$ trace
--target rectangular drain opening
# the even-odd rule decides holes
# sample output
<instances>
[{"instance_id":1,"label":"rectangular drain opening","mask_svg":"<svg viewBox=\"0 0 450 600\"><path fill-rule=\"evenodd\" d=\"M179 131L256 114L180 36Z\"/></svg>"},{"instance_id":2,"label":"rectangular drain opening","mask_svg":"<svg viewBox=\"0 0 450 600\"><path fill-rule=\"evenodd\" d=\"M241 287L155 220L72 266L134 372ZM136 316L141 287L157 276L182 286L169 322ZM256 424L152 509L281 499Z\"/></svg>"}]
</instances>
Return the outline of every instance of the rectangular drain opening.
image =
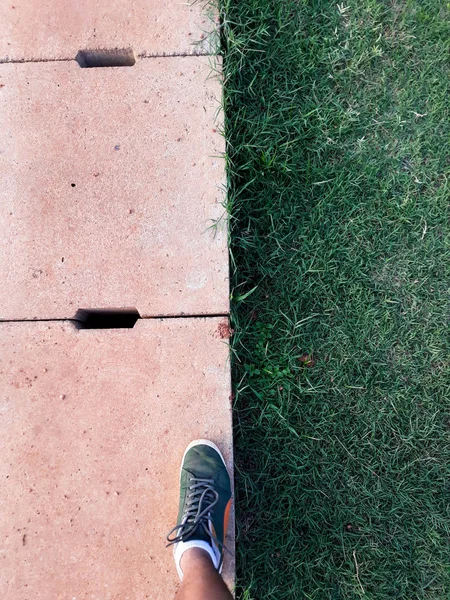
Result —
<instances>
[{"instance_id":1,"label":"rectangular drain opening","mask_svg":"<svg viewBox=\"0 0 450 600\"><path fill-rule=\"evenodd\" d=\"M139 312L133 308L125 309L79 309L74 318L76 329L118 329L133 328L137 321L141 318Z\"/></svg>"},{"instance_id":2,"label":"rectangular drain opening","mask_svg":"<svg viewBox=\"0 0 450 600\"><path fill-rule=\"evenodd\" d=\"M132 48L119 49L102 49L80 50L75 59L81 68L110 67L127 67L134 66L136 62L134 52Z\"/></svg>"}]
</instances>

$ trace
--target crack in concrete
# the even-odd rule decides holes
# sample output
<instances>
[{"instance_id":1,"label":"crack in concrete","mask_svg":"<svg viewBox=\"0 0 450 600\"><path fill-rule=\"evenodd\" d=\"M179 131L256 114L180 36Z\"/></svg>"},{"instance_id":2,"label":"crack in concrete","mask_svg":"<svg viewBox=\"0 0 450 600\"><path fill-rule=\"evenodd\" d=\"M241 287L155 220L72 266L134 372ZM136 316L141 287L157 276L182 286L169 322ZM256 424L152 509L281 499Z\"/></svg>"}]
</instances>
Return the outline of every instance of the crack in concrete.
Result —
<instances>
[{"instance_id":1,"label":"crack in concrete","mask_svg":"<svg viewBox=\"0 0 450 600\"><path fill-rule=\"evenodd\" d=\"M143 53L135 55L139 59L171 58L176 57L214 57L219 55L213 52L203 52L181 53L173 52L175 53ZM77 62L75 57L49 58L39 58L9 59L8 57L0 58L0 64L15 64L38 63L61 62ZM111 67L102 67L106 69Z\"/></svg>"},{"instance_id":2,"label":"crack in concrete","mask_svg":"<svg viewBox=\"0 0 450 600\"><path fill-rule=\"evenodd\" d=\"M137 321L142 320L154 320L177 319L190 319L213 318L228 318L230 313L213 313L211 314L207 313L203 314L198 314L168 315L153 315L142 317L138 317ZM54 322L59 322L63 323L67 322L76 323L80 321L73 318L58 318L36 319L29 318L31 319L0 319L0 326L5 323L31 323Z\"/></svg>"}]
</instances>

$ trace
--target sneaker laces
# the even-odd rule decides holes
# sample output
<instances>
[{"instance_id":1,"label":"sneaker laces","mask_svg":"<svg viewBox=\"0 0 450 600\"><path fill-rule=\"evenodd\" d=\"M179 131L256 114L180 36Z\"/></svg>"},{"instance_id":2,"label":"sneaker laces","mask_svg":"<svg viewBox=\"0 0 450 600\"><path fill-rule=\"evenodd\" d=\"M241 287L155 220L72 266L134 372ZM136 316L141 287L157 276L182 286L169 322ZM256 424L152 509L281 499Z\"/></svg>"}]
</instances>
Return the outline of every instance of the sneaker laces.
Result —
<instances>
[{"instance_id":1,"label":"sneaker laces","mask_svg":"<svg viewBox=\"0 0 450 600\"><path fill-rule=\"evenodd\" d=\"M167 547L180 542L186 542L201 528L207 535L210 539L225 550L230 552L220 540L211 532L209 525L212 521L213 508L219 500L219 495L215 488L213 479L203 479L192 477L189 479L190 484L186 502L186 508L183 517L183 521L170 530L166 537L168 543Z\"/></svg>"}]
</instances>

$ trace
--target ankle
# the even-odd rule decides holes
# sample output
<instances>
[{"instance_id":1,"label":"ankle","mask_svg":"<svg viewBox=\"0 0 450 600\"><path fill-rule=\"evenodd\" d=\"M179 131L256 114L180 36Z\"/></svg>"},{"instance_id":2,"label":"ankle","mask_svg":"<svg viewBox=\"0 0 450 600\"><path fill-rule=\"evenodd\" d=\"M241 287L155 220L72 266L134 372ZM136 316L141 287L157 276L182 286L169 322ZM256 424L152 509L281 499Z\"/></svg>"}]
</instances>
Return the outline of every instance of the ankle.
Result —
<instances>
[{"instance_id":1,"label":"ankle","mask_svg":"<svg viewBox=\"0 0 450 600\"><path fill-rule=\"evenodd\" d=\"M207 551L201 548L188 548L183 554L180 561L180 566L185 576L190 572L198 572L199 569L204 568L208 568L210 567L215 570L215 567L211 558L211 557Z\"/></svg>"},{"instance_id":2,"label":"ankle","mask_svg":"<svg viewBox=\"0 0 450 600\"><path fill-rule=\"evenodd\" d=\"M190 570L190 563L193 563L193 568L199 569L206 560L206 568L209 568L209 561L213 568L218 570L220 566L220 555L212 546L203 540L189 540L191 541L177 543L174 553L175 563L181 580L185 570L184 561L185 557L188 568ZM183 565L181 564L183 560Z\"/></svg>"}]
</instances>

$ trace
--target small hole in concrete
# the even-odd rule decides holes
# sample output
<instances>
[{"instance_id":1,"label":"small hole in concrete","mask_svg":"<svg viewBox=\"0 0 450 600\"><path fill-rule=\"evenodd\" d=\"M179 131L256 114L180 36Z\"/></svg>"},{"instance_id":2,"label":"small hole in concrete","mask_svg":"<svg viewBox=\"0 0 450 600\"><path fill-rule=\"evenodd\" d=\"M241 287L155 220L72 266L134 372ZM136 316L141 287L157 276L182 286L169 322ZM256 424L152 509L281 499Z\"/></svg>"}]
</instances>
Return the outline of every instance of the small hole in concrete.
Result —
<instances>
[{"instance_id":1,"label":"small hole in concrete","mask_svg":"<svg viewBox=\"0 0 450 600\"><path fill-rule=\"evenodd\" d=\"M81 68L110 67L125 67L134 66L136 61L134 53L130 47L125 49L104 49L82 50L79 51L75 59Z\"/></svg>"},{"instance_id":2,"label":"small hole in concrete","mask_svg":"<svg viewBox=\"0 0 450 600\"><path fill-rule=\"evenodd\" d=\"M124 309L79 309L74 318L76 329L116 329L133 328L140 316L139 312L133 308L128 308Z\"/></svg>"},{"instance_id":3,"label":"small hole in concrete","mask_svg":"<svg viewBox=\"0 0 450 600\"><path fill-rule=\"evenodd\" d=\"M71 183L71 187L74 188L76 187L76 184L75 183Z\"/></svg>"}]
</instances>

